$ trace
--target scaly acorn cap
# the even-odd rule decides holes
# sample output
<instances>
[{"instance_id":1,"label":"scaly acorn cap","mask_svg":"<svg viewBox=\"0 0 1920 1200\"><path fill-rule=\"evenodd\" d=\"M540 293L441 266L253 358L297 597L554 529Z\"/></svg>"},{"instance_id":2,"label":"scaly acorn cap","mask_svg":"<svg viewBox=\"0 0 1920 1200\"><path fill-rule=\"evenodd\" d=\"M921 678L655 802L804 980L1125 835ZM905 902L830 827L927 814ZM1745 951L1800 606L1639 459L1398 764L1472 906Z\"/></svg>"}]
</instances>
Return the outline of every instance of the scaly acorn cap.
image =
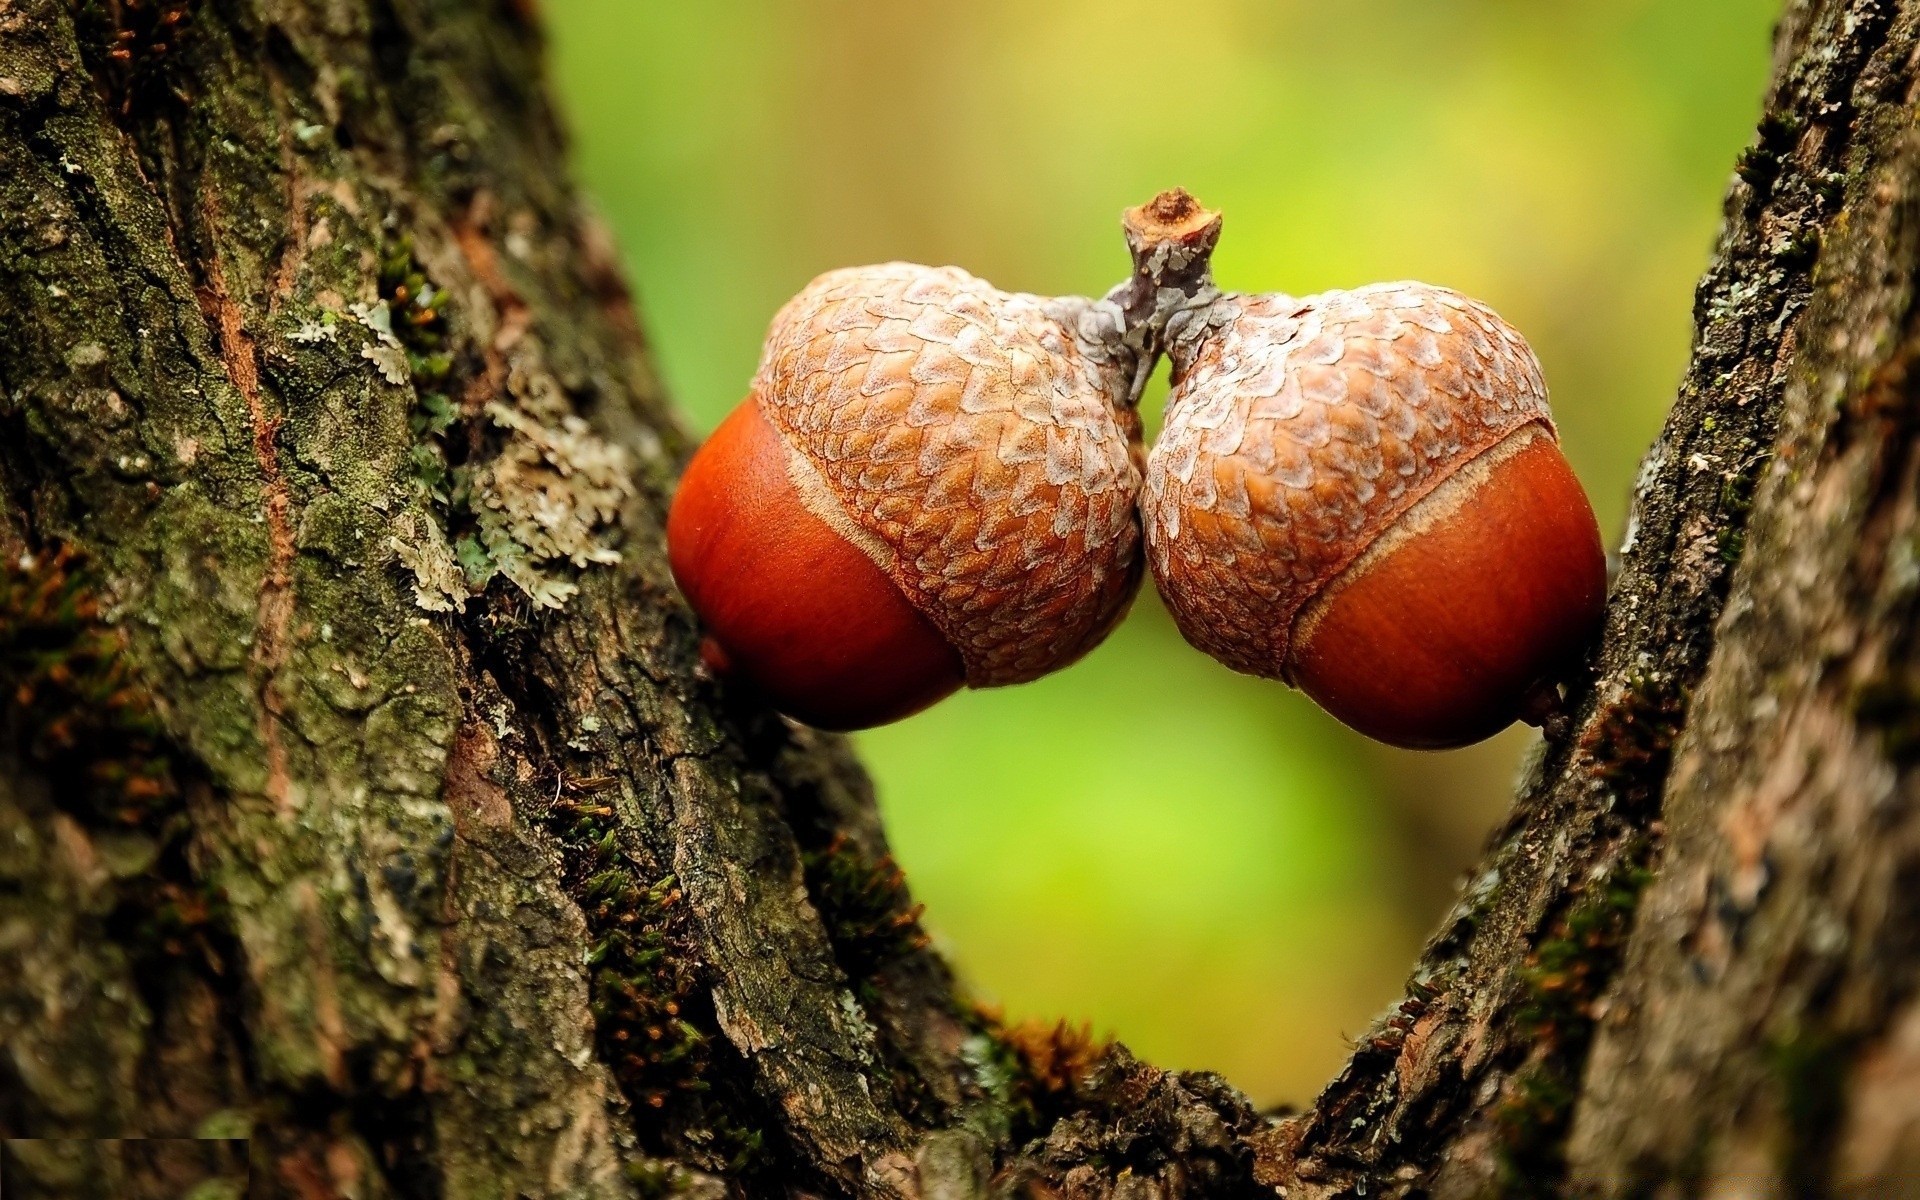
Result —
<instances>
[{"instance_id":1,"label":"scaly acorn cap","mask_svg":"<svg viewBox=\"0 0 1920 1200\"><path fill-rule=\"evenodd\" d=\"M827 272L783 306L771 324L752 390L760 410L789 448L789 476L809 510L868 556L957 650L970 687L1029 681L1080 658L1122 618L1140 583L1137 445L1132 356L1114 351L1119 319L1111 303L1003 292L957 268L889 263Z\"/></svg>"},{"instance_id":2,"label":"scaly acorn cap","mask_svg":"<svg viewBox=\"0 0 1920 1200\"><path fill-rule=\"evenodd\" d=\"M1150 561L1162 594L1187 640L1238 671L1290 681L1289 646L1302 610L1369 549L1388 527L1462 467L1531 423L1554 436L1541 367L1520 334L1484 305L1445 288L1399 281L1299 298L1276 294L1219 294L1208 307L1180 313L1167 331L1174 378L1162 434L1149 456L1142 498Z\"/></svg>"}]
</instances>

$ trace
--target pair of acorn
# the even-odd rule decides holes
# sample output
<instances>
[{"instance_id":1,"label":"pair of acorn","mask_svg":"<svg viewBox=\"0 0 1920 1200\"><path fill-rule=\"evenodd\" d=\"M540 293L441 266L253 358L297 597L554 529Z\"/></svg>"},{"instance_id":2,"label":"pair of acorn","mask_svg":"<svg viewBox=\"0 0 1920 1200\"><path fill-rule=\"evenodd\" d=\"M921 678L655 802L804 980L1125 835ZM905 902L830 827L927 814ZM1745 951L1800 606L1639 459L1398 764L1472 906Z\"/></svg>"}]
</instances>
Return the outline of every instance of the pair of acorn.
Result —
<instances>
[{"instance_id":1,"label":"pair of acorn","mask_svg":"<svg viewBox=\"0 0 1920 1200\"><path fill-rule=\"evenodd\" d=\"M1300 297L1222 293L1210 276L1221 220L1177 188L1123 215L1133 275L1101 299L1004 293L960 270L895 263L827 272L774 317L750 394L689 462L667 521L671 569L706 629L702 653L715 670L753 686L786 715L826 729L864 728L911 714L960 688L1024 683L1079 659L1116 627L1138 589L1144 556L1184 637L1233 669L1295 684L1347 725L1395 745L1432 748L1464 744L1551 708L1557 682L1596 632L1605 598L1605 560L1591 506L1558 447L1538 361L1519 334L1485 306L1449 290L1410 282ZM1144 455L1136 405L1160 356L1172 362L1163 434Z\"/></svg>"}]
</instances>

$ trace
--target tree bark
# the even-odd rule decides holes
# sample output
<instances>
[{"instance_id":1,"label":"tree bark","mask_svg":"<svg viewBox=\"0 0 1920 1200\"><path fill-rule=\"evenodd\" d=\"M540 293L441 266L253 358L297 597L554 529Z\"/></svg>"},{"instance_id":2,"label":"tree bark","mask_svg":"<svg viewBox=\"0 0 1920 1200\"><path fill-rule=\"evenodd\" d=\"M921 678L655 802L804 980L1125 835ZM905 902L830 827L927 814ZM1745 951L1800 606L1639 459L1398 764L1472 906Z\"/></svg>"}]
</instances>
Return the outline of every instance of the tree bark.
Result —
<instances>
[{"instance_id":1,"label":"tree bark","mask_svg":"<svg viewBox=\"0 0 1920 1200\"><path fill-rule=\"evenodd\" d=\"M1411 973L1407 990L1308 1112L1262 1115L1217 1077L1163 1072L1060 1030L1006 1029L972 1008L920 934L863 776L841 741L786 724L709 679L663 560L662 517L688 439L663 398L606 241L569 188L527 0L0 0L0 880L0 1172L20 1196L591 1197L766 1195L937 1197L1920 1195L1920 819L1913 802L1920 701L1916 267L1920 267L1919 2L1791 0L1759 134L1736 168L1721 242L1698 294L1694 361L1638 485L1605 632L1474 879Z\"/></svg>"}]
</instances>

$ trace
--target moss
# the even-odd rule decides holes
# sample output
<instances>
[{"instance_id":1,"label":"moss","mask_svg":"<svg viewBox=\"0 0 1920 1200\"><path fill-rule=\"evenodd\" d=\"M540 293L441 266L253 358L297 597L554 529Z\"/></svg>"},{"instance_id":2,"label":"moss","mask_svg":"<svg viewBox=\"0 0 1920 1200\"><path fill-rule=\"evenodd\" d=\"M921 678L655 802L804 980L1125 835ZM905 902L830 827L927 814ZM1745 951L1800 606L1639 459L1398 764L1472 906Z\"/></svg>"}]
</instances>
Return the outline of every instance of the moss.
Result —
<instances>
[{"instance_id":1,"label":"moss","mask_svg":"<svg viewBox=\"0 0 1920 1200\"><path fill-rule=\"evenodd\" d=\"M1647 850L1634 846L1625 853L1622 863L1602 883L1583 892L1567 914L1529 956L1521 972L1527 998L1517 1017L1524 1036L1559 1042L1589 1019L1589 1007L1612 972L1641 894L1652 874L1642 864Z\"/></svg>"},{"instance_id":2,"label":"moss","mask_svg":"<svg viewBox=\"0 0 1920 1200\"><path fill-rule=\"evenodd\" d=\"M161 867L125 889L107 925L115 940L133 949L136 960L150 967L175 961L192 961L223 968L228 960L225 941L230 918L225 900L217 891L194 882L184 859L184 839L172 839L171 846L181 852L180 860L157 863Z\"/></svg>"},{"instance_id":3,"label":"moss","mask_svg":"<svg viewBox=\"0 0 1920 1200\"><path fill-rule=\"evenodd\" d=\"M1845 1076L1852 1060L1853 1040L1818 1027L1796 1028L1769 1041L1764 1058L1781 1102L1781 1137L1777 1150L1778 1168L1792 1195L1817 1196L1828 1179L1833 1137L1846 1111Z\"/></svg>"},{"instance_id":4,"label":"moss","mask_svg":"<svg viewBox=\"0 0 1920 1200\"><path fill-rule=\"evenodd\" d=\"M1594 1007L1618 966L1642 892L1650 879L1651 843L1641 839L1622 847L1614 868L1605 878L1585 888L1518 969L1523 994L1514 1017L1519 1043L1533 1047L1532 1057L1516 1072L1493 1116L1500 1170L1498 1195L1511 1198L1555 1196L1564 1173L1564 1145L1595 1025Z\"/></svg>"},{"instance_id":5,"label":"moss","mask_svg":"<svg viewBox=\"0 0 1920 1200\"><path fill-rule=\"evenodd\" d=\"M962 1046L961 1057L974 1075L974 1083L992 1102L991 1114L976 1114L973 1122L996 1141L1019 1142L1041 1134L1077 1107L1083 1083L1115 1046L1110 1038L1095 1038L1090 1025L1031 1021L1007 1026L996 1009L976 1006L960 1014L973 1033Z\"/></svg>"},{"instance_id":6,"label":"moss","mask_svg":"<svg viewBox=\"0 0 1920 1200\"><path fill-rule=\"evenodd\" d=\"M1755 145L1743 149L1736 158L1735 173L1757 192L1764 193L1778 176L1780 168L1779 155L1763 146Z\"/></svg>"},{"instance_id":7,"label":"moss","mask_svg":"<svg viewBox=\"0 0 1920 1200\"><path fill-rule=\"evenodd\" d=\"M1593 776L1614 787L1624 799L1637 805L1654 803L1686 712L1684 695L1662 675L1649 672L1630 675L1621 694L1605 705L1586 743Z\"/></svg>"},{"instance_id":8,"label":"moss","mask_svg":"<svg viewBox=\"0 0 1920 1200\"><path fill-rule=\"evenodd\" d=\"M1012 1053L1019 1068L1015 1078L1016 1089L1025 1091L1036 1108L1044 1109L1071 1099L1080 1085L1113 1046L1111 1038L1095 1038L1090 1023L1028 1021L998 1028L999 1039Z\"/></svg>"},{"instance_id":9,"label":"moss","mask_svg":"<svg viewBox=\"0 0 1920 1200\"><path fill-rule=\"evenodd\" d=\"M61 783L62 802L96 822L132 828L151 827L178 803L171 753L150 698L132 676L119 633L106 623L77 551L64 545L8 563L0 571L0 679L7 725L28 757Z\"/></svg>"},{"instance_id":10,"label":"moss","mask_svg":"<svg viewBox=\"0 0 1920 1200\"><path fill-rule=\"evenodd\" d=\"M0 699L8 737L49 780L55 803L86 827L117 883L104 923L111 938L125 948L143 985L155 988L170 965L191 962L219 974L230 960L224 896L198 879L186 858L191 826L184 812L181 778L187 771L157 716L152 700L131 669L119 631L105 622L97 596L97 582L80 552L65 544L6 564L0 575Z\"/></svg>"},{"instance_id":11,"label":"moss","mask_svg":"<svg viewBox=\"0 0 1920 1200\"><path fill-rule=\"evenodd\" d=\"M412 236L402 234L384 246L378 274L378 291L390 314L390 331L407 352L413 379L430 387L445 380L451 369L452 357L448 350L448 328L444 309L445 293L430 283L424 268L415 256Z\"/></svg>"},{"instance_id":12,"label":"moss","mask_svg":"<svg viewBox=\"0 0 1920 1200\"><path fill-rule=\"evenodd\" d=\"M1758 142L1778 152L1790 148L1799 138L1806 127L1806 119L1802 114L1786 109L1775 109L1763 114L1758 126Z\"/></svg>"},{"instance_id":13,"label":"moss","mask_svg":"<svg viewBox=\"0 0 1920 1200\"><path fill-rule=\"evenodd\" d=\"M633 1183L639 1200L665 1200L678 1192L676 1164L657 1160L636 1160L626 1164L625 1173L628 1180Z\"/></svg>"},{"instance_id":14,"label":"moss","mask_svg":"<svg viewBox=\"0 0 1920 1200\"><path fill-rule=\"evenodd\" d=\"M650 882L639 879L619 849L612 807L578 791L558 797L547 813L547 826L566 846L565 884L587 922L591 940L587 956L590 995L599 1058L608 1064L634 1110L636 1127L656 1149L688 1151L702 1167L736 1176L750 1176L765 1165L765 1137L761 1129L728 1116L738 1098L712 1096L717 1052L726 1045L715 1024L706 988L692 966L696 962L683 895L671 875Z\"/></svg>"},{"instance_id":15,"label":"moss","mask_svg":"<svg viewBox=\"0 0 1920 1200\"><path fill-rule=\"evenodd\" d=\"M203 1119L194 1131L195 1138L211 1140L245 1140L253 1136L255 1122L252 1114L243 1110L221 1109Z\"/></svg>"},{"instance_id":16,"label":"moss","mask_svg":"<svg viewBox=\"0 0 1920 1200\"><path fill-rule=\"evenodd\" d=\"M1752 507L1753 495L1757 482L1757 473L1752 471L1736 471L1723 480L1719 495L1719 508L1722 521L1717 537L1717 550L1722 561L1730 565L1738 562L1744 553L1747 535L1747 517Z\"/></svg>"},{"instance_id":17,"label":"moss","mask_svg":"<svg viewBox=\"0 0 1920 1200\"><path fill-rule=\"evenodd\" d=\"M677 965L669 945L669 927L683 898L671 875L644 887L623 867L607 867L584 881L578 899L596 935L588 952L593 1010L603 1057L612 1064L631 1103L658 1110L678 1091L699 1089L708 1051L706 1035L683 1018L696 985ZM597 856L606 856L611 834L594 848Z\"/></svg>"},{"instance_id":18,"label":"moss","mask_svg":"<svg viewBox=\"0 0 1920 1200\"><path fill-rule=\"evenodd\" d=\"M810 895L823 920L839 964L863 1002L871 1003L872 978L891 964L928 946L929 939L919 921L925 906L911 902L903 874L890 855L873 861L843 834L836 834L826 847L803 855L803 869Z\"/></svg>"},{"instance_id":19,"label":"moss","mask_svg":"<svg viewBox=\"0 0 1920 1200\"><path fill-rule=\"evenodd\" d=\"M446 310L447 293L433 286L415 255L411 236L403 235L388 241L382 250L377 281L379 301L371 306L355 306L355 314L377 340L362 351L391 383L410 383L416 398L409 422L415 438L409 461L415 487L423 496L443 508L449 503L450 477L446 439L459 418L459 408L444 390L454 367Z\"/></svg>"},{"instance_id":20,"label":"moss","mask_svg":"<svg viewBox=\"0 0 1920 1200\"><path fill-rule=\"evenodd\" d=\"M1794 112L1774 111L1764 115L1758 128L1756 142L1741 151L1736 160L1735 169L1737 175L1752 187L1755 194L1751 201L1756 202L1767 196L1787 165L1786 161L1805 127L1804 119Z\"/></svg>"}]
</instances>

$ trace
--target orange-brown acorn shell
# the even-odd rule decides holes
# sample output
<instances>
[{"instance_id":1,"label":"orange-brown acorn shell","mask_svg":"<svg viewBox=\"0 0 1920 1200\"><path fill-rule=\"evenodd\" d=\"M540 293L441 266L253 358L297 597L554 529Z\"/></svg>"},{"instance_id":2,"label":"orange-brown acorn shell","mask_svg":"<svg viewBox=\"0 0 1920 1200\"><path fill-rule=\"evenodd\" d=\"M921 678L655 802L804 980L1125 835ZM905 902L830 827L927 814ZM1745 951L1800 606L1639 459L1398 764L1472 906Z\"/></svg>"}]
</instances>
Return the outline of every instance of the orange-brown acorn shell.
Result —
<instances>
[{"instance_id":1,"label":"orange-brown acorn shell","mask_svg":"<svg viewBox=\"0 0 1920 1200\"><path fill-rule=\"evenodd\" d=\"M707 654L732 676L758 690L779 711L819 728L839 730L864 728L907 716L950 694L965 681L960 655L874 561L807 508L789 475L789 448L750 396L722 424L689 462L668 518L669 560L673 575L720 651Z\"/></svg>"},{"instance_id":2,"label":"orange-brown acorn shell","mask_svg":"<svg viewBox=\"0 0 1920 1200\"><path fill-rule=\"evenodd\" d=\"M1302 612L1293 632L1287 668L1291 680L1343 723L1391 745L1443 749L1491 736L1519 716L1526 697L1582 652L1601 621L1606 589L1605 558L1595 517L1583 489L1549 432L1530 424L1461 469L1406 513Z\"/></svg>"}]
</instances>

